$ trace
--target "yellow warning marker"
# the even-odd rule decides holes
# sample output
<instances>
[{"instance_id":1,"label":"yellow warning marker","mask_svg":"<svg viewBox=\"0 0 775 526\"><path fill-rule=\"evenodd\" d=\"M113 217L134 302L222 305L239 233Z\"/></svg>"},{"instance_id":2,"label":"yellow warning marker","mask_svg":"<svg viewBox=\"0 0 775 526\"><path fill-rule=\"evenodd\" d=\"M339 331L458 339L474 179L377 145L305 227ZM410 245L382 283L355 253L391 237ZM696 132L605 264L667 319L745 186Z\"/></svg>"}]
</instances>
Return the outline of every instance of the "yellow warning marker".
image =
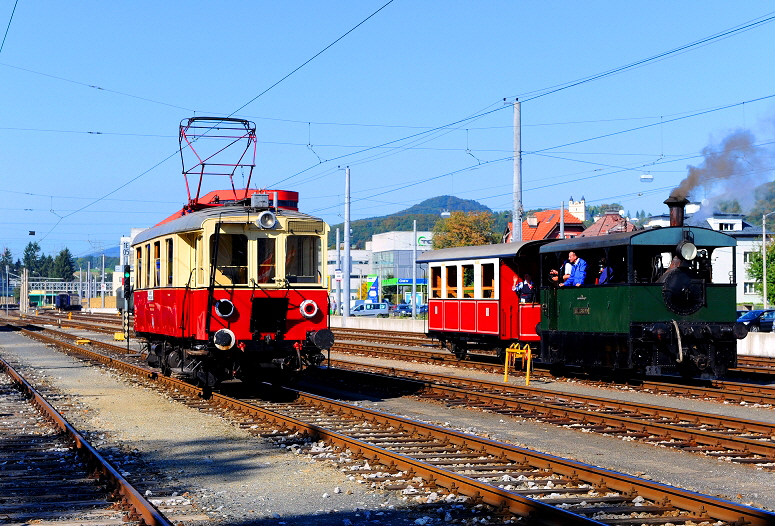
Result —
<instances>
[{"instance_id":1,"label":"yellow warning marker","mask_svg":"<svg viewBox=\"0 0 775 526\"><path fill-rule=\"evenodd\" d=\"M516 359L521 358L522 362L522 368L526 369L525 381L525 385L529 387L530 381L530 374L532 366L532 351L529 344L524 344L523 348L518 342L506 349L506 359L504 365L504 382L508 382L509 370L515 366Z\"/></svg>"},{"instance_id":2,"label":"yellow warning marker","mask_svg":"<svg viewBox=\"0 0 775 526\"><path fill-rule=\"evenodd\" d=\"M124 333L122 332L115 332L114 335L114 341L124 341L125 339Z\"/></svg>"},{"instance_id":3,"label":"yellow warning marker","mask_svg":"<svg viewBox=\"0 0 775 526\"><path fill-rule=\"evenodd\" d=\"M72 320L72 312L68 312L68 320Z\"/></svg>"},{"instance_id":4,"label":"yellow warning marker","mask_svg":"<svg viewBox=\"0 0 775 526\"><path fill-rule=\"evenodd\" d=\"M91 342L91 340L87 339L79 338L81 339L76 339L75 343L78 345L83 345L90 344Z\"/></svg>"}]
</instances>

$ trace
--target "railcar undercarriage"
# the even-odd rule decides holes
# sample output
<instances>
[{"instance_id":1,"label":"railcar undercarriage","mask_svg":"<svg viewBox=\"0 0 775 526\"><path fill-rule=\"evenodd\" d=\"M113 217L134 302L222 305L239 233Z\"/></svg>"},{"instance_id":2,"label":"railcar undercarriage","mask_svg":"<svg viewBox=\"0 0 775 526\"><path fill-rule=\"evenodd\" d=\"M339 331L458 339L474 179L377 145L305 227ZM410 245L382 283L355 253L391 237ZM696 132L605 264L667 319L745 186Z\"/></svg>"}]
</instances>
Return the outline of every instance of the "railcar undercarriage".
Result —
<instances>
[{"instance_id":1,"label":"railcar undercarriage","mask_svg":"<svg viewBox=\"0 0 775 526\"><path fill-rule=\"evenodd\" d=\"M223 381L232 379L266 381L280 384L292 382L309 367L317 367L326 359L314 342L326 339L327 334L311 334L306 342L258 340L240 343L227 350L222 350L206 342L176 339L158 340L147 334L143 350L148 365L160 369L162 374L186 379L204 387L211 388ZM333 344L333 335L329 338ZM313 331L319 333L324 331Z\"/></svg>"}]
</instances>

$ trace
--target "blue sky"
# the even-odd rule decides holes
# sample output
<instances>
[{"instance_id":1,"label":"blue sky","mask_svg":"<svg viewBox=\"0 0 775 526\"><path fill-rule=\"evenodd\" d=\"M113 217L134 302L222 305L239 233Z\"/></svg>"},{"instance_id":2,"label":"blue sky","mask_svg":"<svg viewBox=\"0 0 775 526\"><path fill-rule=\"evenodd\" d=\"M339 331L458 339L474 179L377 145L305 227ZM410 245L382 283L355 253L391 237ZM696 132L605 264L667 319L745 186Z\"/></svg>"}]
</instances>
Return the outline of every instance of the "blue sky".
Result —
<instances>
[{"instance_id":1,"label":"blue sky","mask_svg":"<svg viewBox=\"0 0 775 526\"><path fill-rule=\"evenodd\" d=\"M596 204L619 201L629 210L664 213L662 202L687 173L687 166L702 162L701 149L716 146L735 129L750 129L765 156L771 156L775 126L775 88L775 21L623 72L530 100L531 93L641 60L766 16L773 11L771 2L667 1L640 2L395 1L297 72L240 110L236 115L256 122L259 145L253 182L259 186L300 191L300 209L335 224L343 219L344 166L352 167L353 219L393 213L432 196L447 194L480 201L495 210L511 209L512 110L502 100L521 97L524 208L555 207L572 196ZM0 175L0 241L18 258L29 241L38 241L46 254L68 247L76 256L114 245L133 227L149 227L185 204L186 192L176 151L179 122L194 115L230 115L362 21L388 1L330 2L93 2L41 3L19 0L0 56ZM1 0L0 25L4 33L16 0ZM407 141L401 139L483 113L489 114ZM227 180L211 178L204 182L207 189L228 187ZM756 173L758 182L774 180L771 170ZM640 183L642 173L652 174L653 183ZM692 197L701 198L719 189L709 188ZM737 188L750 191L747 178ZM728 109L692 114L732 105Z\"/></svg>"}]
</instances>

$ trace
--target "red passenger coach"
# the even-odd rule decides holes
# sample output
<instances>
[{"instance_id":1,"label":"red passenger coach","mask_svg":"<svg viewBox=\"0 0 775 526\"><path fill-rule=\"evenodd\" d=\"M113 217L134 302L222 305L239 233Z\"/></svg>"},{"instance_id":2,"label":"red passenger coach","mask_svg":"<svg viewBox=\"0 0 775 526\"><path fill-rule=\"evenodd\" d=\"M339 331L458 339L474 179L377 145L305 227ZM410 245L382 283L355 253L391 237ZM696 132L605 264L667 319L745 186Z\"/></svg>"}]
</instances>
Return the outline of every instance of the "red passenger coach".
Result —
<instances>
[{"instance_id":1,"label":"red passenger coach","mask_svg":"<svg viewBox=\"0 0 775 526\"><path fill-rule=\"evenodd\" d=\"M428 335L439 340L460 359L465 358L469 348L493 349L501 360L505 355L506 348L514 343L538 342L540 338L536 331L541 315L537 285L530 286L526 282L519 291L512 290L515 284L519 285L528 277L535 279L538 275L538 248L551 240L542 240L529 242L450 248L425 252L418 259L418 263L428 263L429 287Z\"/></svg>"}]
</instances>

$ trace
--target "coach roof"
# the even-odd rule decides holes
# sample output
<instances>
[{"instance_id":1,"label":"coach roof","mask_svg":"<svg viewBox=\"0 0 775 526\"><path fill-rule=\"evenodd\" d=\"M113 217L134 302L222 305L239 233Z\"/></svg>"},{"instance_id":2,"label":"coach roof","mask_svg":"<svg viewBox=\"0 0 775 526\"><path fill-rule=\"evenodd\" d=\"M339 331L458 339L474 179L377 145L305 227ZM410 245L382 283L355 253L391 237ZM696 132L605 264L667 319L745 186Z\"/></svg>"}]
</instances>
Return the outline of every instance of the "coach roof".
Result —
<instances>
[{"instance_id":1,"label":"coach roof","mask_svg":"<svg viewBox=\"0 0 775 526\"><path fill-rule=\"evenodd\" d=\"M528 247L537 247L542 244L550 242L552 240L538 240L516 243L505 243L488 245L457 247L427 251L418 256L417 263L425 263L439 261L464 260L492 258L505 258L514 257Z\"/></svg>"}]
</instances>

